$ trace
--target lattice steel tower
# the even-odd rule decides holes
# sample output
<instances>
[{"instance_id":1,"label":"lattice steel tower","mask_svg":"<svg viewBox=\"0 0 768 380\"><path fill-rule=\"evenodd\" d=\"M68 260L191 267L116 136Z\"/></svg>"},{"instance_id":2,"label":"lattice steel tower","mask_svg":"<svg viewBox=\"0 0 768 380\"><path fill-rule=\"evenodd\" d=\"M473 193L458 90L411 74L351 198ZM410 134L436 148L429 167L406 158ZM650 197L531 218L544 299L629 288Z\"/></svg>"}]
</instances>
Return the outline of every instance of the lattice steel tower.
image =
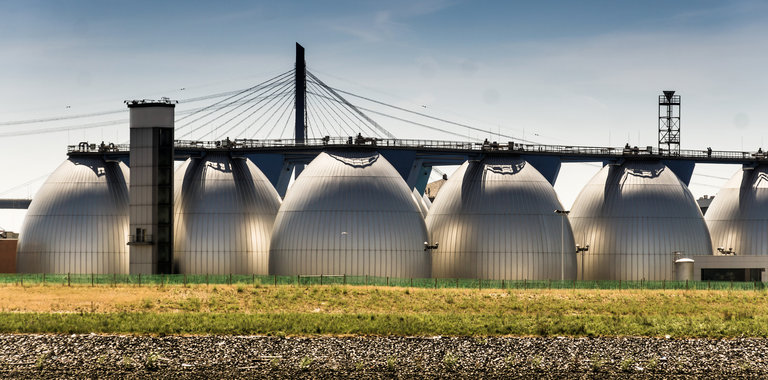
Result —
<instances>
[{"instance_id":1,"label":"lattice steel tower","mask_svg":"<svg viewBox=\"0 0 768 380\"><path fill-rule=\"evenodd\" d=\"M680 155L680 106L681 104L679 95L674 95L675 91L663 91L663 95L659 95L659 123L658 121L659 134L658 147L660 154L671 155ZM662 148L665 144L667 148Z\"/></svg>"}]
</instances>

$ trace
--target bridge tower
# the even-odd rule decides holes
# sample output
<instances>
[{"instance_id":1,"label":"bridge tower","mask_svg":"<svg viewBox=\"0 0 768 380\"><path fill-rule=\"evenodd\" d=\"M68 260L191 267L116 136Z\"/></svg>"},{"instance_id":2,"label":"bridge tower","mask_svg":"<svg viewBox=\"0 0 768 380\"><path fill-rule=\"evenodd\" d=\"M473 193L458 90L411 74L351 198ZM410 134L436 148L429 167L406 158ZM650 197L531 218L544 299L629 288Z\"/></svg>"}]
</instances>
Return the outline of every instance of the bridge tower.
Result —
<instances>
[{"instance_id":1,"label":"bridge tower","mask_svg":"<svg viewBox=\"0 0 768 380\"><path fill-rule=\"evenodd\" d=\"M672 155L679 156L680 152L680 107L681 103L679 95L675 95L675 91L663 91L663 95L660 95L659 97L658 146L660 154L667 155ZM666 148L661 147L666 146Z\"/></svg>"},{"instance_id":2,"label":"bridge tower","mask_svg":"<svg viewBox=\"0 0 768 380\"><path fill-rule=\"evenodd\" d=\"M296 145L301 145L304 143L306 134L306 65L304 48L298 43L296 43L295 83L295 141Z\"/></svg>"}]
</instances>

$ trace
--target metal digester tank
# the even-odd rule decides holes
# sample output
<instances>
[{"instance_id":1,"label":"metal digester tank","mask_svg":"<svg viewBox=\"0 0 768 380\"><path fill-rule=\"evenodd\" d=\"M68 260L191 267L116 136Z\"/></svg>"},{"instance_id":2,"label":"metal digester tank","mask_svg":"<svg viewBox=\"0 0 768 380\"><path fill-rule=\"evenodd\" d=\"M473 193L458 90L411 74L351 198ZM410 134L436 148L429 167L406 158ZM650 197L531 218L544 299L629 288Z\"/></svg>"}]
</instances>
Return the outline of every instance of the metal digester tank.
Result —
<instances>
[{"instance_id":1,"label":"metal digester tank","mask_svg":"<svg viewBox=\"0 0 768 380\"><path fill-rule=\"evenodd\" d=\"M267 274L269 247L274 220L280 205L280 197L263 173L249 159L242 157L231 157L227 152L210 152L202 158L190 158L176 171L175 202L174 261L180 274Z\"/></svg>"},{"instance_id":2,"label":"metal digester tank","mask_svg":"<svg viewBox=\"0 0 768 380\"><path fill-rule=\"evenodd\" d=\"M17 261L17 272L24 273L122 274L128 274L128 254L127 237L129 233L128 194L129 169L120 161L106 161L102 155L72 153L48 178L39 190L30 205L20 233Z\"/></svg>"},{"instance_id":3,"label":"metal digester tank","mask_svg":"<svg viewBox=\"0 0 768 380\"><path fill-rule=\"evenodd\" d=\"M422 215L403 179L384 157L373 151L325 152L318 155L306 168L288 191L276 219L270 250L270 273L280 275L365 275L403 277L430 277L430 258L423 245L428 236Z\"/></svg>"},{"instance_id":4,"label":"metal digester tank","mask_svg":"<svg viewBox=\"0 0 768 380\"><path fill-rule=\"evenodd\" d=\"M710 238L705 222L692 194L671 170L659 161L627 161L620 165L605 165L587 184L574 202L570 216L575 239L591 246L583 257L583 272L585 280L674 280L675 251L687 256L712 254Z\"/></svg>"},{"instance_id":5,"label":"metal digester tank","mask_svg":"<svg viewBox=\"0 0 768 380\"><path fill-rule=\"evenodd\" d=\"M490 157L479 161L468 161L458 168L442 187L427 215L426 222L432 241L438 243L437 249L433 250L433 276L448 278L470 278L518 280L576 279L576 259L574 238L566 215L554 212L563 209L552 186L531 164L519 158L498 158Z\"/></svg>"}]
</instances>

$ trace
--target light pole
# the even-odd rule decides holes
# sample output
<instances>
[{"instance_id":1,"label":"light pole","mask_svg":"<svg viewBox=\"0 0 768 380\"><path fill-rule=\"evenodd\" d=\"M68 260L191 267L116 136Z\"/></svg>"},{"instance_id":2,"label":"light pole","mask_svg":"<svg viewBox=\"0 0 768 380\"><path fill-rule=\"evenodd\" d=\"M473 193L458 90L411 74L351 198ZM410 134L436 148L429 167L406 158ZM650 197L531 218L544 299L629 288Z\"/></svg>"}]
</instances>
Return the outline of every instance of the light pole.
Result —
<instances>
[{"instance_id":1,"label":"light pole","mask_svg":"<svg viewBox=\"0 0 768 380\"><path fill-rule=\"evenodd\" d=\"M576 251L577 253L581 253L581 279L583 282L584 278L584 274L583 276L584 268L584 260L585 252L589 250L590 246L587 244L586 246L582 247L580 245L576 245Z\"/></svg>"},{"instance_id":2,"label":"light pole","mask_svg":"<svg viewBox=\"0 0 768 380\"><path fill-rule=\"evenodd\" d=\"M564 279L564 220L571 211L565 210L554 210L554 213L558 214L562 217L561 220L561 281L565 280Z\"/></svg>"}]
</instances>

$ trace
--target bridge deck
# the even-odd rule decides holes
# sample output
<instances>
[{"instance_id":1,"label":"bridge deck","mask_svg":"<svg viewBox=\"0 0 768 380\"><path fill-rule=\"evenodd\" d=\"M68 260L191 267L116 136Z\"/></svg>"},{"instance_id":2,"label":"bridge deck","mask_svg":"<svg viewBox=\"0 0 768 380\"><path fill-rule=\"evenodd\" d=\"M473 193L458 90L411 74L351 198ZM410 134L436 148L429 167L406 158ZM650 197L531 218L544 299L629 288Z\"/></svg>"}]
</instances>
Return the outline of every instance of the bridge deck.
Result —
<instances>
[{"instance_id":1,"label":"bridge deck","mask_svg":"<svg viewBox=\"0 0 768 380\"><path fill-rule=\"evenodd\" d=\"M652 146L640 147L603 147L581 146L526 144L510 142L469 142L434 140L390 139L359 137L328 137L320 139L308 139L303 143L297 143L292 139L263 140L243 139L212 141L176 140L175 144L176 155L179 159L200 154L205 151L228 151L239 152L243 154L268 152L279 153L311 153L329 149L390 149L411 150L433 154L455 154L472 155L495 154L530 155L558 157L565 162L606 161L626 159L653 159L686 161L700 163L752 164L768 161L768 153L762 152L705 150L682 150L678 153L660 150ZM91 154L98 153L114 155L127 155L130 147L126 144L114 145L80 143L82 144L68 146L68 154Z\"/></svg>"}]
</instances>

